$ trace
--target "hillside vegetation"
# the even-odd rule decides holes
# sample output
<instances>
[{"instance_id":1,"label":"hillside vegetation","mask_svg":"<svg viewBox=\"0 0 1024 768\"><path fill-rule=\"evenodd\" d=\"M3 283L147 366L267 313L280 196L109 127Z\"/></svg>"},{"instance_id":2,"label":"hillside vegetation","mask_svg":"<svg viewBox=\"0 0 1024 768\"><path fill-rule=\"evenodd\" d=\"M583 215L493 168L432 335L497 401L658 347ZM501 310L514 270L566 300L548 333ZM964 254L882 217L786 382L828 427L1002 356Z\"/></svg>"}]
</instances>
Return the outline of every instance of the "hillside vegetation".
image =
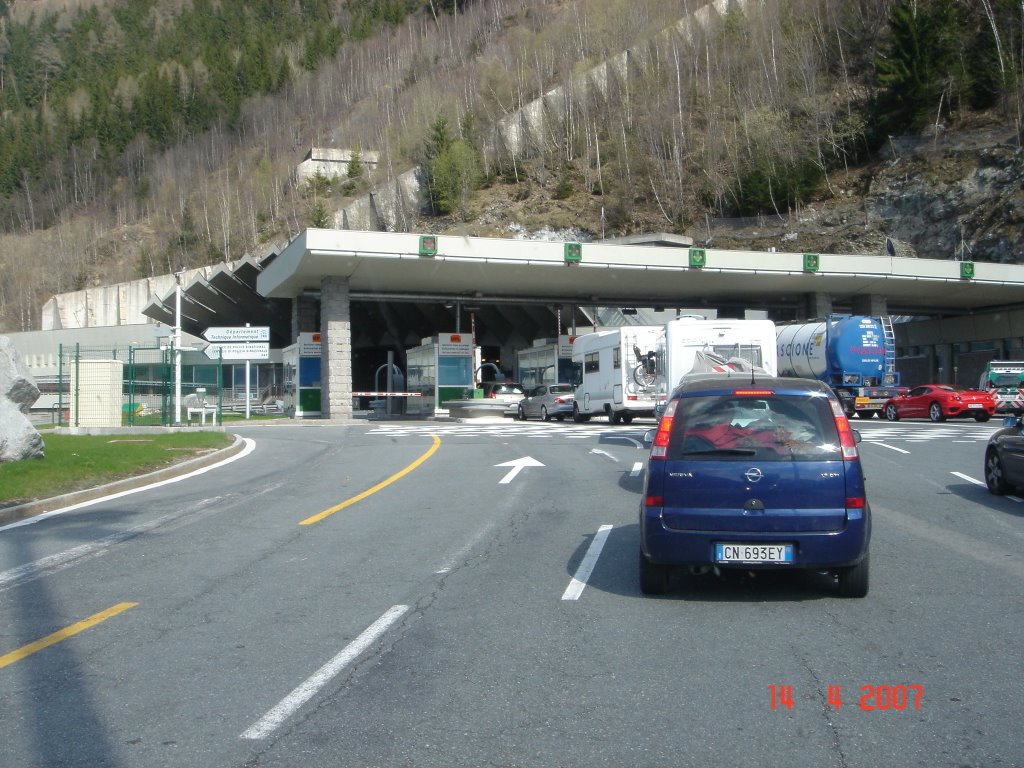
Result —
<instances>
[{"instance_id":1,"label":"hillside vegetation","mask_svg":"<svg viewBox=\"0 0 1024 768\"><path fill-rule=\"evenodd\" d=\"M812 211L819 242L800 246L828 251L824 211L834 207L838 226L881 195L890 211L911 213L892 201L916 189L897 174L879 184L897 156L893 137L986 130L1001 146L994 155L974 141L954 153L960 179L915 173L930 195L977 173L1000 187L1020 174L1020 125L1024 114L1024 18L1013 0L771 0L736 3L721 17L692 0L112 0L106 2L0 2L0 331L38 328L40 305L52 294L260 253L309 226L323 226L343 204L417 165L427 174L429 199L414 226L425 231L500 234L526 229L573 227L598 237L649 231L689 232L721 248L733 242L761 245L766 229L731 235L712 223L727 217L761 217L786 231ZM1002 225L1023 215L1019 197L1004 198L984 217L952 213L962 241L978 243L972 258L1010 260L1020 256L1020 238ZM348 148L380 157L374 167L350 167L344 176L295 183L294 168L313 146ZM495 139L496 125L548 94L549 130L512 145ZM630 51L625 69L594 69Z\"/></svg>"}]
</instances>

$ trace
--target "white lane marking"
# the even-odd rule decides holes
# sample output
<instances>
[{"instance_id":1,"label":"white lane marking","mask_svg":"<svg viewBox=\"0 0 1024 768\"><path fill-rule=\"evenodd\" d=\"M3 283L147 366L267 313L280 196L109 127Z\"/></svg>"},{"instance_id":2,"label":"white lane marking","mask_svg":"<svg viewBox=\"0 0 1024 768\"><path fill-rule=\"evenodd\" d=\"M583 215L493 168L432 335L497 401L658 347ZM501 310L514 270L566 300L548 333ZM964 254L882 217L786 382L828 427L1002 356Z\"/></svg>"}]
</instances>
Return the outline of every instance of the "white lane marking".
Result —
<instances>
[{"instance_id":1,"label":"white lane marking","mask_svg":"<svg viewBox=\"0 0 1024 768\"><path fill-rule=\"evenodd\" d=\"M630 473L630 477L635 477L639 475L643 470L644 464L641 462L635 462Z\"/></svg>"},{"instance_id":2,"label":"white lane marking","mask_svg":"<svg viewBox=\"0 0 1024 768\"><path fill-rule=\"evenodd\" d=\"M959 472L952 470L951 474L971 483L984 487L986 487L986 483ZM1006 495L1003 497L1018 503L1024 503L1024 499L1011 495Z\"/></svg>"},{"instance_id":3,"label":"white lane marking","mask_svg":"<svg viewBox=\"0 0 1024 768\"><path fill-rule=\"evenodd\" d=\"M981 486L985 486L987 484L984 482L976 479L962 473L956 471L952 471L951 474L971 483Z\"/></svg>"},{"instance_id":4,"label":"white lane marking","mask_svg":"<svg viewBox=\"0 0 1024 768\"><path fill-rule=\"evenodd\" d=\"M226 465L249 455L255 448L255 441L249 438L244 438L245 446L242 451L220 462L198 469L186 474L156 482L136 488L123 491L44 513L1 527L0 532L19 527L34 524L46 519L115 499L189 479Z\"/></svg>"},{"instance_id":5,"label":"white lane marking","mask_svg":"<svg viewBox=\"0 0 1024 768\"><path fill-rule=\"evenodd\" d=\"M618 462L618 459L614 456L606 451L599 449L594 448L589 452L592 454L602 455L610 459L615 462Z\"/></svg>"},{"instance_id":6,"label":"white lane marking","mask_svg":"<svg viewBox=\"0 0 1024 768\"><path fill-rule=\"evenodd\" d=\"M254 740L265 738L319 691L325 685L361 654L381 636L410 609L408 605L395 605L387 611L338 654L302 683L251 727L241 734L239 738Z\"/></svg>"},{"instance_id":7,"label":"white lane marking","mask_svg":"<svg viewBox=\"0 0 1024 768\"><path fill-rule=\"evenodd\" d=\"M170 514L130 528L124 531L109 535L89 544L84 544L59 553L54 554L0 573L0 592L15 583L19 583L55 573L83 560L104 555L111 547L128 539L156 528L175 519L178 514Z\"/></svg>"},{"instance_id":8,"label":"white lane marking","mask_svg":"<svg viewBox=\"0 0 1024 768\"><path fill-rule=\"evenodd\" d=\"M456 564L465 559L469 551L473 548L487 535L495 528L495 524L491 523L482 528L461 548L446 559L439 570L435 571L435 575L441 575L449 573L455 566Z\"/></svg>"},{"instance_id":9,"label":"white lane marking","mask_svg":"<svg viewBox=\"0 0 1024 768\"><path fill-rule=\"evenodd\" d=\"M577 600L585 587L610 532L613 527L612 525L602 525L598 530L576 572L573 578L562 596L561 600Z\"/></svg>"},{"instance_id":10,"label":"white lane marking","mask_svg":"<svg viewBox=\"0 0 1024 768\"><path fill-rule=\"evenodd\" d=\"M910 452L903 449L880 442L875 441L871 441L872 444L887 448L888 449L905 454L909 454Z\"/></svg>"},{"instance_id":11,"label":"white lane marking","mask_svg":"<svg viewBox=\"0 0 1024 768\"><path fill-rule=\"evenodd\" d=\"M635 439L622 435L618 436L609 436L604 439L609 440L624 440L634 445L640 450L643 446L641 442Z\"/></svg>"}]
</instances>

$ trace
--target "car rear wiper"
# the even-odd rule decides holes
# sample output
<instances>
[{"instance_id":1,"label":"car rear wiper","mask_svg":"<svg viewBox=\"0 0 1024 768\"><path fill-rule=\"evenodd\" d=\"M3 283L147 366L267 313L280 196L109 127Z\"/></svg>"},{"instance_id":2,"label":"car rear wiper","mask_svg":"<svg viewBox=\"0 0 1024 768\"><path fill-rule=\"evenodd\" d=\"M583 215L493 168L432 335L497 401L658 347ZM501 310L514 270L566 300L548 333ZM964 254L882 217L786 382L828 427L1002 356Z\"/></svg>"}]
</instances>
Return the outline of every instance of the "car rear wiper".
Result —
<instances>
[{"instance_id":1,"label":"car rear wiper","mask_svg":"<svg viewBox=\"0 0 1024 768\"><path fill-rule=\"evenodd\" d=\"M726 455L747 456L756 454L758 450L750 448L717 448L713 449L683 451L679 454L683 456L712 455Z\"/></svg>"}]
</instances>

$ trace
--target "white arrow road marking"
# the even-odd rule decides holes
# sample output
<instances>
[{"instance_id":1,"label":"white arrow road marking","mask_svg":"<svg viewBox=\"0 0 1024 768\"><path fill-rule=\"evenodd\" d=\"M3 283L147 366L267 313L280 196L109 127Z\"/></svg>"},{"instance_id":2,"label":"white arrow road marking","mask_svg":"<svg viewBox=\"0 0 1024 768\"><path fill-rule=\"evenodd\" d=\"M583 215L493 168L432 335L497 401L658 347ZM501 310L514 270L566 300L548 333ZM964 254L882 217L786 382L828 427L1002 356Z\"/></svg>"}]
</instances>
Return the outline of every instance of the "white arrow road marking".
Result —
<instances>
[{"instance_id":1,"label":"white arrow road marking","mask_svg":"<svg viewBox=\"0 0 1024 768\"><path fill-rule=\"evenodd\" d=\"M615 462L618 462L618 459L614 456L606 451L599 449L594 448L589 452L592 454L602 455L610 459Z\"/></svg>"},{"instance_id":2,"label":"white arrow road marking","mask_svg":"<svg viewBox=\"0 0 1024 768\"><path fill-rule=\"evenodd\" d=\"M633 477L638 476L642 471L644 466L642 462L635 462L629 476Z\"/></svg>"},{"instance_id":3,"label":"white arrow road marking","mask_svg":"<svg viewBox=\"0 0 1024 768\"><path fill-rule=\"evenodd\" d=\"M545 466L540 462L529 456L495 465L497 467L513 467L499 482L499 484L508 484L526 467L541 467Z\"/></svg>"}]
</instances>

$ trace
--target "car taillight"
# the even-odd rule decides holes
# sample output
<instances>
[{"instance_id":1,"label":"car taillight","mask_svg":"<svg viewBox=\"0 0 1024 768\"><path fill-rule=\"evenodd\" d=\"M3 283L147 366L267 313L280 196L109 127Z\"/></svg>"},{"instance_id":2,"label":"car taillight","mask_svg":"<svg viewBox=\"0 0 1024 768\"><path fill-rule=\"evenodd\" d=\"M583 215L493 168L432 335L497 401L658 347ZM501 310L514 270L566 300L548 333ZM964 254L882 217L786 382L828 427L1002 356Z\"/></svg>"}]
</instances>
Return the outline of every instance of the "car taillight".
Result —
<instances>
[{"instance_id":1,"label":"car taillight","mask_svg":"<svg viewBox=\"0 0 1024 768\"><path fill-rule=\"evenodd\" d=\"M845 505L847 509L863 509L866 505L865 497L847 497Z\"/></svg>"},{"instance_id":2,"label":"car taillight","mask_svg":"<svg viewBox=\"0 0 1024 768\"><path fill-rule=\"evenodd\" d=\"M841 448L844 460L854 460L859 458L859 453L856 445L856 441L848 420L843 411L843 407L836 399L832 403L832 408L836 427L839 435Z\"/></svg>"},{"instance_id":3,"label":"car taillight","mask_svg":"<svg viewBox=\"0 0 1024 768\"><path fill-rule=\"evenodd\" d=\"M668 404L658 424L658 428L652 446L651 455L651 459L664 459L667 454L667 449L678 400L672 400Z\"/></svg>"},{"instance_id":4,"label":"car taillight","mask_svg":"<svg viewBox=\"0 0 1024 768\"><path fill-rule=\"evenodd\" d=\"M556 397L554 401L555 403L560 405L564 404L568 402L565 398L561 397Z\"/></svg>"},{"instance_id":5,"label":"car taillight","mask_svg":"<svg viewBox=\"0 0 1024 768\"><path fill-rule=\"evenodd\" d=\"M645 506L652 507L660 507L664 506L664 496L650 495L645 498Z\"/></svg>"},{"instance_id":6,"label":"car taillight","mask_svg":"<svg viewBox=\"0 0 1024 768\"><path fill-rule=\"evenodd\" d=\"M493 391L487 396L490 398L495 398L496 400L497 394L497 393Z\"/></svg>"}]
</instances>

